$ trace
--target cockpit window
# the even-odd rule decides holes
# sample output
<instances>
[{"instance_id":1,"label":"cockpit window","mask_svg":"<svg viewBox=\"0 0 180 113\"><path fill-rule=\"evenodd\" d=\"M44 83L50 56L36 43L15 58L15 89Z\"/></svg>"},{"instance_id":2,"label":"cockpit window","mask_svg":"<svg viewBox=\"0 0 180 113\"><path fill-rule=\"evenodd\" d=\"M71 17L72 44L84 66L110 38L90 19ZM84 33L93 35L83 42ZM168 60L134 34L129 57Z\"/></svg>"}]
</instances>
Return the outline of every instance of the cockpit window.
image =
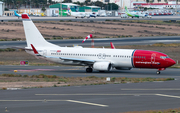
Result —
<instances>
[{"instance_id":1,"label":"cockpit window","mask_svg":"<svg viewBox=\"0 0 180 113\"><path fill-rule=\"evenodd\" d=\"M170 58L168 56L161 56L159 57L163 59Z\"/></svg>"}]
</instances>

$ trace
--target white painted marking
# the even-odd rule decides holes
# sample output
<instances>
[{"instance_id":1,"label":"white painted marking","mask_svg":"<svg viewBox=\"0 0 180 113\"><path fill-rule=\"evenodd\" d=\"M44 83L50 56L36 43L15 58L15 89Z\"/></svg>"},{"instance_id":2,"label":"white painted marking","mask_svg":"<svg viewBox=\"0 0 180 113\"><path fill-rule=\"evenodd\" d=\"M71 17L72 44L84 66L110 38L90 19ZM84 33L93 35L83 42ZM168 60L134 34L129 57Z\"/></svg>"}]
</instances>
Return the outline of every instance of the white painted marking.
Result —
<instances>
[{"instance_id":1,"label":"white painted marking","mask_svg":"<svg viewBox=\"0 0 180 113\"><path fill-rule=\"evenodd\" d=\"M108 107L108 105L99 104L86 102L79 101L73 100L67 100L65 101L71 102L84 104L97 106L104 107Z\"/></svg>"},{"instance_id":2,"label":"white painted marking","mask_svg":"<svg viewBox=\"0 0 180 113\"><path fill-rule=\"evenodd\" d=\"M22 88L7 88L7 90L20 90Z\"/></svg>"},{"instance_id":3,"label":"white painted marking","mask_svg":"<svg viewBox=\"0 0 180 113\"><path fill-rule=\"evenodd\" d=\"M43 96L123 96L130 95L128 96L134 95L132 96L137 95L156 95L154 94L36 94L34 95Z\"/></svg>"},{"instance_id":4,"label":"white painted marking","mask_svg":"<svg viewBox=\"0 0 180 113\"><path fill-rule=\"evenodd\" d=\"M0 100L0 102L40 102L45 101L43 100ZM45 100L47 101L67 101L65 100Z\"/></svg>"},{"instance_id":5,"label":"white painted marking","mask_svg":"<svg viewBox=\"0 0 180 113\"><path fill-rule=\"evenodd\" d=\"M162 88L160 89L120 89L123 90L180 90L179 88Z\"/></svg>"},{"instance_id":6,"label":"white painted marking","mask_svg":"<svg viewBox=\"0 0 180 113\"><path fill-rule=\"evenodd\" d=\"M156 94L154 95L160 96L169 97L176 98L180 98L180 96L167 95L161 94Z\"/></svg>"},{"instance_id":7,"label":"white painted marking","mask_svg":"<svg viewBox=\"0 0 180 113\"><path fill-rule=\"evenodd\" d=\"M148 40L146 41L142 41L145 42L180 42L180 40Z\"/></svg>"},{"instance_id":8,"label":"white painted marking","mask_svg":"<svg viewBox=\"0 0 180 113\"><path fill-rule=\"evenodd\" d=\"M84 104L97 106L104 107L108 107L108 105L99 104L87 102L80 101L72 100L47 100L43 99L45 100L0 100L0 102L49 102L47 101L52 102L64 101L77 103Z\"/></svg>"}]
</instances>

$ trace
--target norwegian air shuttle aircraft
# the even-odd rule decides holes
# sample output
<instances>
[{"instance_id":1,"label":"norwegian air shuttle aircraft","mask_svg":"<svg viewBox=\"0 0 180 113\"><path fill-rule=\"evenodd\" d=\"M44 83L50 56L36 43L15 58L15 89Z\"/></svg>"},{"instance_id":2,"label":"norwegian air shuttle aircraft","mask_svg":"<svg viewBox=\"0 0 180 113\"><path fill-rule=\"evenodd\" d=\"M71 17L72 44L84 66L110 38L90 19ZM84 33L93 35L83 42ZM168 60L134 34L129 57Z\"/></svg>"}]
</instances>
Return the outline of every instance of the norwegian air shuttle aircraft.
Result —
<instances>
[{"instance_id":1,"label":"norwegian air shuttle aircraft","mask_svg":"<svg viewBox=\"0 0 180 113\"><path fill-rule=\"evenodd\" d=\"M22 14L23 24L27 43L27 47L25 47L27 53L34 55L37 57L50 61L62 64L70 65L87 66L89 67L87 69L86 67L86 72L92 72L93 70L104 71L111 71L113 67L114 68L118 70L129 70L132 68L144 68L157 69L157 74L160 74L160 71L165 70L166 68L171 66L175 64L176 62L165 54L159 52L153 51L142 50L130 49L107 49L103 48L103 49L97 48L93 48L71 47L61 47L57 45L55 45L46 41L41 34L34 24L28 16L27 14Z\"/></svg>"}]
</instances>

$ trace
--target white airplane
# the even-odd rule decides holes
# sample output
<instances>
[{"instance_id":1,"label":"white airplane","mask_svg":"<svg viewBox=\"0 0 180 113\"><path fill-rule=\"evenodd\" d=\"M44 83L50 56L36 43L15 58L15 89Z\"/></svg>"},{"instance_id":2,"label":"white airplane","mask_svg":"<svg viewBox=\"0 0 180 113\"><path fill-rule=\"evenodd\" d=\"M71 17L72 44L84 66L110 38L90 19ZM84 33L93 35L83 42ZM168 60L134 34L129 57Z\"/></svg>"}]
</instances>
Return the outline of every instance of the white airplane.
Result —
<instances>
[{"instance_id":1,"label":"white airplane","mask_svg":"<svg viewBox=\"0 0 180 113\"><path fill-rule=\"evenodd\" d=\"M88 18L92 17L96 18L97 14L94 12L72 12L70 8L68 8L67 13L67 15L72 16L76 18L83 18L87 17Z\"/></svg>"},{"instance_id":2,"label":"white airplane","mask_svg":"<svg viewBox=\"0 0 180 113\"><path fill-rule=\"evenodd\" d=\"M86 66L89 68L86 68L86 72L92 72L93 70L104 71L111 71L113 67L114 68L118 70L125 70L123 69L129 70L132 68L144 68L157 69L157 74L160 74L160 71L164 70L168 67L172 66L176 63L173 59L169 58L166 54L154 51L143 50L129 49L109 49L93 48L71 47L61 47L57 45L47 42L43 37L37 28L28 16L27 14L22 14L22 17L25 34L27 45L27 47L25 47L27 53L31 54L43 59L54 62L62 64L71 65ZM32 51L29 50L34 50Z\"/></svg>"},{"instance_id":3,"label":"white airplane","mask_svg":"<svg viewBox=\"0 0 180 113\"><path fill-rule=\"evenodd\" d=\"M19 20L19 16L20 18L22 14L18 14L15 10L14 12L15 16L17 16ZM27 14L29 16L27 13L23 13L23 14Z\"/></svg>"},{"instance_id":4,"label":"white airplane","mask_svg":"<svg viewBox=\"0 0 180 113\"><path fill-rule=\"evenodd\" d=\"M67 13L67 15L72 16L76 18L82 18L86 17L86 14L83 12L72 12L70 8L68 8Z\"/></svg>"}]
</instances>

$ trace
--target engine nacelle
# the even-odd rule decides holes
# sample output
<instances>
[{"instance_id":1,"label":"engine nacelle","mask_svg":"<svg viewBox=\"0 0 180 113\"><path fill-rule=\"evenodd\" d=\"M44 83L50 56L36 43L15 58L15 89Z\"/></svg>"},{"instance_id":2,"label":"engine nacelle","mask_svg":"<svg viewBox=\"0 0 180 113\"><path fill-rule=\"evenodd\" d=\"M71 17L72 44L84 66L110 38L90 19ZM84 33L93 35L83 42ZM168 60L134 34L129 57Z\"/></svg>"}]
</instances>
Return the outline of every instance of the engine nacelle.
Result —
<instances>
[{"instance_id":1,"label":"engine nacelle","mask_svg":"<svg viewBox=\"0 0 180 113\"><path fill-rule=\"evenodd\" d=\"M131 70L133 68L129 68L127 67L128 68L120 67L114 67L118 70Z\"/></svg>"},{"instance_id":2,"label":"engine nacelle","mask_svg":"<svg viewBox=\"0 0 180 113\"><path fill-rule=\"evenodd\" d=\"M111 63L107 62L96 62L93 64L93 68L94 70L103 71L111 71L112 70L112 66Z\"/></svg>"}]
</instances>

